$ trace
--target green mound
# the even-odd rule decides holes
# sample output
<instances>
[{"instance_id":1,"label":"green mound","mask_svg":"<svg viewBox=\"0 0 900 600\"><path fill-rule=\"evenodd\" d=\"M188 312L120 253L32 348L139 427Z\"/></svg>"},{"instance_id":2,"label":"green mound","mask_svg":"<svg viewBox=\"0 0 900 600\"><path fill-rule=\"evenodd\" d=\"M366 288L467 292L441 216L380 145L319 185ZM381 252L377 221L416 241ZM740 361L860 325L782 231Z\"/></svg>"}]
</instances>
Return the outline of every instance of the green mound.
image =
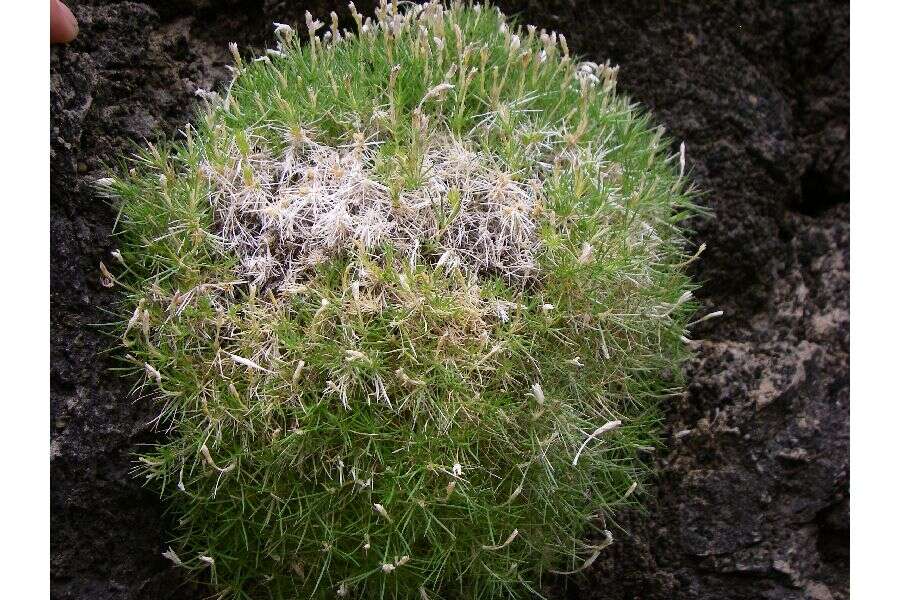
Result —
<instances>
[{"instance_id":1,"label":"green mound","mask_svg":"<svg viewBox=\"0 0 900 600\"><path fill-rule=\"evenodd\" d=\"M357 15L353 33L308 18L303 36L284 24L276 27L277 48L251 60L235 51L234 79L225 91L205 92L198 117L181 142L146 149L126 170L99 184L121 206L119 268L104 276L127 291L120 334L128 372L141 372L145 401L158 401L164 441L141 456L138 471L162 491L177 519L177 532L167 556L231 598L483 598L533 595L549 572L576 572L588 567L611 540L613 509L635 502L650 472L645 452L655 445L660 403L676 392L692 300L682 222L694 213L689 186L658 127L614 90L617 68L574 60L562 36L508 25L498 10L481 6L428 4L400 9L384 4L373 21Z\"/></svg>"}]
</instances>

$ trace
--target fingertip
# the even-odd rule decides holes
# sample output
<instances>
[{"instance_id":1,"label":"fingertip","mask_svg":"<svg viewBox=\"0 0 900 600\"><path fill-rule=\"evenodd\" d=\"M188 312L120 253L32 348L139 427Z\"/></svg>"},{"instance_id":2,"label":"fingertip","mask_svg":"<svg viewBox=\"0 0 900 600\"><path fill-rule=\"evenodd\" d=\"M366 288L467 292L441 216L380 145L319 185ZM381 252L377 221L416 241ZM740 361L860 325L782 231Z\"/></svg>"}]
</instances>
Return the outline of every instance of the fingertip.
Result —
<instances>
[{"instance_id":1,"label":"fingertip","mask_svg":"<svg viewBox=\"0 0 900 600\"><path fill-rule=\"evenodd\" d=\"M77 20L69 8L59 0L50 0L50 43L67 43L73 40L78 34L78 25Z\"/></svg>"}]
</instances>

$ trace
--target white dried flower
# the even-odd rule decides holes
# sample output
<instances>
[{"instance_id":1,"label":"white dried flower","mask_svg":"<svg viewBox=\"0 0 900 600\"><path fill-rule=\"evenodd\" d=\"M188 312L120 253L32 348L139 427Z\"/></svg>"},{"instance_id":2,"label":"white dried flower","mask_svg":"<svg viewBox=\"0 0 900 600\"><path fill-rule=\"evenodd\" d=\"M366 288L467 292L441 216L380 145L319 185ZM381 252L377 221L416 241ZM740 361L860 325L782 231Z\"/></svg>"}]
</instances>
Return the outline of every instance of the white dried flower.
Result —
<instances>
[{"instance_id":1,"label":"white dried flower","mask_svg":"<svg viewBox=\"0 0 900 600\"><path fill-rule=\"evenodd\" d=\"M454 89L454 85L447 82L444 82L432 88L425 94L420 103L420 106L430 99L440 97L448 91Z\"/></svg>"},{"instance_id":2,"label":"white dried flower","mask_svg":"<svg viewBox=\"0 0 900 600\"><path fill-rule=\"evenodd\" d=\"M233 58L236 67L231 69L236 76L240 71L242 63L241 55L240 54L237 43L233 42L229 42L228 46Z\"/></svg>"},{"instance_id":3,"label":"white dried flower","mask_svg":"<svg viewBox=\"0 0 900 600\"><path fill-rule=\"evenodd\" d=\"M538 403L539 404L544 404L545 400L543 389L539 383L534 383L531 388L533 396Z\"/></svg>"},{"instance_id":4,"label":"white dried flower","mask_svg":"<svg viewBox=\"0 0 900 600\"><path fill-rule=\"evenodd\" d=\"M373 506L373 510L377 513L383 518L390 522L392 521L386 510L384 506L376 502Z\"/></svg>"},{"instance_id":5,"label":"white dried flower","mask_svg":"<svg viewBox=\"0 0 900 600\"><path fill-rule=\"evenodd\" d=\"M347 362L359 361L368 362L368 358L366 354L362 352L354 350L346 350L345 354Z\"/></svg>"},{"instance_id":6,"label":"white dried flower","mask_svg":"<svg viewBox=\"0 0 900 600\"><path fill-rule=\"evenodd\" d=\"M507 311L501 302L496 302L495 309L498 316L503 323L507 323L509 320L509 316Z\"/></svg>"},{"instance_id":7,"label":"white dried flower","mask_svg":"<svg viewBox=\"0 0 900 600\"><path fill-rule=\"evenodd\" d=\"M581 253L577 261L582 264L587 264L591 262L593 258L594 250L593 246L585 241Z\"/></svg>"},{"instance_id":8,"label":"white dried flower","mask_svg":"<svg viewBox=\"0 0 900 600\"><path fill-rule=\"evenodd\" d=\"M674 305L676 307L681 305L688 301L692 298L693 294L691 291L686 291L677 299Z\"/></svg>"},{"instance_id":9,"label":"white dried flower","mask_svg":"<svg viewBox=\"0 0 900 600\"><path fill-rule=\"evenodd\" d=\"M621 425L621 420L614 420L609 422L608 422L594 431L586 438L573 459L573 466L577 466L580 456L590 441L610 431L615 429Z\"/></svg>"},{"instance_id":10,"label":"white dried flower","mask_svg":"<svg viewBox=\"0 0 900 600\"><path fill-rule=\"evenodd\" d=\"M482 548L486 550L499 550L504 548L508 546L515 540L519 533L518 529L514 529L513 531L503 543L498 545L483 545Z\"/></svg>"},{"instance_id":11,"label":"white dried flower","mask_svg":"<svg viewBox=\"0 0 900 600\"><path fill-rule=\"evenodd\" d=\"M152 378L156 381L157 385L161 385L161 381L162 377L160 372L148 363L145 363L144 367L146 372L148 376Z\"/></svg>"},{"instance_id":12,"label":"white dried flower","mask_svg":"<svg viewBox=\"0 0 900 600\"><path fill-rule=\"evenodd\" d=\"M633 482L629 487L625 494L623 495L623 499L626 499L634 493L638 486L637 482Z\"/></svg>"},{"instance_id":13,"label":"white dried flower","mask_svg":"<svg viewBox=\"0 0 900 600\"><path fill-rule=\"evenodd\" d=\"M203 444L200 449L200 452L205 462L211 467L215 470L222 474L227 473L231 471L235 468L235 463L230 464L228 467L222 468L217 465L214 461L208 448L206 444Z\"/></svg>"},{"instance_id":14,"label":"white dried flower","mask_svg":"<svg viewBox=\"0 0 900 600\"><path fill-rule=\"evenodd\" d=\"M317 19L314 19L308 9L305 13L305 22L308 30L310 34L310 36L314 35L317 30L324 26L324 23Z\"/></svg>"},{"instance_id":15,"label":"white dried flower","mask_svg":"<svg viewBox=\"0 0 900 600\"><path fill-rule=\"evenodd\" d=\"M688 324L688 327L692 326L699 323L712 319L720 317L724 315L724 311L719 310L710 313Z\"/></svg>"},{"instance_id":16,"label":"white dried flower","mask_svg":"<svg viewBox=\"0 0 900 600\"><path fill-rule=\"evenodd\" d=\"M274 22L273 24L275 28L274 32L276 36L288 36L294 32L294 29L290 26L286 24L282 23Z\"/></svg>"},{"instance_id":17,"label":"white dried flower","mask_svg":"<svg viewBox=\"0 0 900 600\"><path fill-rule=\"evenodd\" d=\"M298 383L302 372L305 366L305 361L299 360L297 364L293 373L292 378L292 384L295 385Z\"/></svg>"},{"instance_id":18,"label":"white dried flower","mask_svg":"<svg viewBox=\"0 0 900 600\"><path fill-rule=\"evenodd\" d=\"M225 353L236 363L256 370L268 373L272 373L272 371L263 367L257 363L249 359L244 358L228 352Z\"/></svg>"},{"instance_id":19,"label":"white dried flower","mask_svg":"<svg viewBox=\"0 0 900 600\"><path fill-rule=\"evenodd\" d=\"M167 551L162 553L163 557L171 561L175 566L180 566L184 563L182 561L175 551L170 547L169 547Z\"/></svg>"},{"instance_id":20,"label":"white dried flower","mask_svg":"<svg viewBox=\"0 0 900 600\"><path fill-rule=\"evenodd\" d=\"M115 285L116 279L108 269L102 260L100 261L99 266L101 273L100 283L103 287L110 288Z\"/></svg>"},{"instance_id":21,"label":"white dried flower","mask_svg":"<svg viewBox=\"0 0 900 600\"><path fill-rule=\"evenodd\" d=\"M220 98L219 94L214 91L209 91L198 87L195 91L195 96L207 101L211 102L217 102Z\"/></svg>"}]
</instances>

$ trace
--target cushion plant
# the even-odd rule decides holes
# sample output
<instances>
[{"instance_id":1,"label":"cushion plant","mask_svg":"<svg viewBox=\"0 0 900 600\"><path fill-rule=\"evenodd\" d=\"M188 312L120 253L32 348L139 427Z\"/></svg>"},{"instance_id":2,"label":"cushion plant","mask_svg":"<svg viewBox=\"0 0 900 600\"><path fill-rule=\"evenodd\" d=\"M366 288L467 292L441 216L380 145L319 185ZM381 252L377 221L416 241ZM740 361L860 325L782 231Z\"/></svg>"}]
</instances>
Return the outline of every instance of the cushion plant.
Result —
<instances>
[{"instance_id":1,"label":"cushion plant","mask_svg":"<svg viewBox=\"0 0 900 600\"><path fill-rule=\"evenodd\" d=\"M308 14L302 31L276 23L277 47L253 59L234 51L233 79L224 91L198 91L203 106L181 141L149 147L100 187L120 206L118 266L103 277L126 290L120 334L127 371L140 371L144 401L158 401L162 441L141 455L138 469L167 499L178 525L167 557L234 598L487 598L537 595L547 574L585 570L612 540L612 510L634 502L650 471L645 453L656 444L660 402L677 392L689 315L693 312L683 220L696 212L681 161L647 115L616 93L617 67L575 60L562 35L510 25L498 10L477 5L382 5L373 20L354 13L354 31L341 30L333 12L330 29Z\"/></svg>"}]
</instances>

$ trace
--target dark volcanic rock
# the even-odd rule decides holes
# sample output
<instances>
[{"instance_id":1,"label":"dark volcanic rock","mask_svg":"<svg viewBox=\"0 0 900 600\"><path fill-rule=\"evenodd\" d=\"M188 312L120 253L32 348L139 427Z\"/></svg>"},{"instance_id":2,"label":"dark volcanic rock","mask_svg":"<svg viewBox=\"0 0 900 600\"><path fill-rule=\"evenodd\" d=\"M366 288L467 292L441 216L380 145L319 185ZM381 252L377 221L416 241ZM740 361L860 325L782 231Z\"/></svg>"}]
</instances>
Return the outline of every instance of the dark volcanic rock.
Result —
<instances>
[{"instance_id":1,"label":"dark volcanic rock","mask_svg":"<svg viewBox=\"0 0 900 600\"><path fill-rule=\"evenodd\" d=\"M571 598L836 599L849 597L849 9L840 2L718 3L713 7L640 2L587 3L560 0L501 5L527 22L564 32L578 54L621 64L620 88L651 109L676 141L686 140L690 167L716 217L696 224L695 240L709 244L695 274L704 285L699 296L709 310L724 309L727 316L697 326L696 358L687 366L688 389L668 410L669 450L660 453L658 486L646 491L647 511L619 516L618 542L582 577L559 583L558 596ZM98 266L116 245L110 235L116 211L94 195L90 183L139 143L171 135L191 117L194 89L219 85L226 77L227 41L260 47L271 38L271 20L298 22L307 8L323 16L335 6L328 2L239 1L73 2L82 29L77 42L51 51L51 579L54 598L201 598L203 591L188 584L160 556L170 529L158 500L128 474L137 445L153 440L150 407L129 395L130 384L108 370L116 364L103 353L112 345L95 324L108 320L117 294L100 286Z\"/></svg>"}]
</instances>

